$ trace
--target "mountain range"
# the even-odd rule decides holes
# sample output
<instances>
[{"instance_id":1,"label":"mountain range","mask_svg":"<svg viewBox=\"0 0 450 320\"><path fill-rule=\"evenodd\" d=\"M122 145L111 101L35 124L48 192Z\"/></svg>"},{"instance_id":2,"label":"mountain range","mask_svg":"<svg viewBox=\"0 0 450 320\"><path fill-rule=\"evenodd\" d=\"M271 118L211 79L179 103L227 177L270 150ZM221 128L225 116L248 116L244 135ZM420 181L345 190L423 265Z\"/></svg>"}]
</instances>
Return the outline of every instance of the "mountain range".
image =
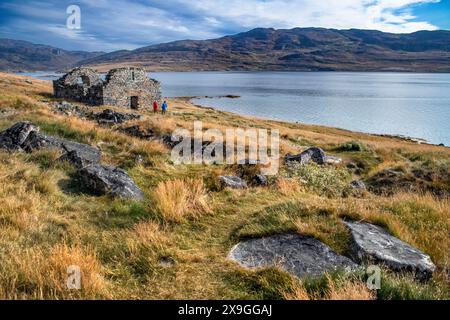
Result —
<instances>
[{"instance_id":1,"label":"mountain range","mask_svg":"<svg viewBox=\"0 0 450 320\"><path fill-rule=\"evenodd\" d=\"M361 30L357 29L343 30L316 28L299 28L278 30L270 28L258 28L250 31L216 39L204 40L185 40L148 46L134 50L124 50L107 53L72 52L45 46L36 46L13 40L0 40L0 69L17 68L26 70L31 69L36 70L44 67L48 70L66 68L74 66L92 66L102 71L119 66L135 65L144 67L150 71L220 71L224 70L239 71L371 71L440 72L450 72L450 31L423 31L407 34L395 34L372 30ZM40 56L27 54L35 50L39 52ZM9 47L4 45L10 41Z\"/></svg>"},{"instance_id":2,"label":"mountain range","mask_svg":"<svg viewBox=\"0 0 450 320\"><path fill-rule=\"evenodd\" d=\"M76 65L80 61L98 56L104 54L104 52L102 52L69 51L45 45L31 43L26 41L7 39L0 39L0 70L13 71L20 71L59 70L69 68Z\"/></svg>"}]
</instances>

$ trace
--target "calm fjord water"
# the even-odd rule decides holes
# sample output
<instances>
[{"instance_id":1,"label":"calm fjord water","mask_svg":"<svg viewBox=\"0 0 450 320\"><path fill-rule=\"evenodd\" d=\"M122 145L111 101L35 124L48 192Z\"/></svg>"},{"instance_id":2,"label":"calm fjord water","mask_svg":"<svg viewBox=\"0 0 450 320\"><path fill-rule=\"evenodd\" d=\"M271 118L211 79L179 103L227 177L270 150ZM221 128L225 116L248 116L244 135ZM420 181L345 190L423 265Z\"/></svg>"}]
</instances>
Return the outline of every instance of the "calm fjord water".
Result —
<instances>
[{"instance_id":1,"label":"calm fjord water","mask_svg":"<svg viewBox=\"0 0 450 320\"><path fill-rule=\"evenodd\" d=\"M151 73L150 76L162 82L164 96L172 97L183 96L212 97L193 99L195 103L241 114L273 119L330 126L371 133L406 135L425 139L432 143L450 145L450 74L379 73L306 72L188 72L184 73L168 72L166 73ZM225 98L226 94L240 97L235 99Z\"/></svg>"}]
</instances>

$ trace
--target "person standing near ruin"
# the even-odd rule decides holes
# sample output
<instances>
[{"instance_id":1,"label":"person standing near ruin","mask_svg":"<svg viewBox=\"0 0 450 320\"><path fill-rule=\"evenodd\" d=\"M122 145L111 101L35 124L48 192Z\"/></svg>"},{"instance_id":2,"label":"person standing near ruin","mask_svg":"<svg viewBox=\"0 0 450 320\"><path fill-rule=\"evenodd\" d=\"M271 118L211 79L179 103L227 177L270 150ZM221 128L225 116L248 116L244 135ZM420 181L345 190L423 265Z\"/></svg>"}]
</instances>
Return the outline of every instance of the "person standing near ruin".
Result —
<instances>
[{"instance_id":1,"label":"person standing near ruin","mask_svg":"<svg viewBox=\"0 0 450 320\"><path fill-rule=\"evenodd\" d=\"M157 113L158 108L158 104L157 101L154 101L153 104L153 112L156 113Z\"/></svg>"},{"instance_id":2,"label":"person standing near ruin","mask_svg":"<svg viewBox=\"0 0 450 320\"><path fill-rule=\"evenodd\" d=\"M162 114L165 114L167 110L168 106L167 102L165 100L162 105Z\"/></svg>"}]
</instances>

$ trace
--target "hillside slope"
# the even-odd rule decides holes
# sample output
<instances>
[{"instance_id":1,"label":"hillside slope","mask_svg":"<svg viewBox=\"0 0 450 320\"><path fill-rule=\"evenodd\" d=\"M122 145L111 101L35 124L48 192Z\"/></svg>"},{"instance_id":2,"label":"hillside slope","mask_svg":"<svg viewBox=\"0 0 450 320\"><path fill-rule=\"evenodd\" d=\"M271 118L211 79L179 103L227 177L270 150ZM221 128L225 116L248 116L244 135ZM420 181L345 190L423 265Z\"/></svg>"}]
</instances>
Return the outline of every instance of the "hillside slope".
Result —
<instances>
[{"instance_id":1,"label":"hillside slope","mask_svg":"<svg viewBox=\"0 0 450 320\"><path fill-rule=\"evenodd\" d=\"M449 299L450 243L450 149L325 127L256 119L196 106L185 100L169 100L169 113L164 115L140 111L142 119L114 125L100 124L86 115L90 112L99 112L108 106L92 107L74 102L63 103L52 97L52 87L50 82L0 73L0 133L19 122L30 121L40 128L40 134L87 145L101 152L101 163L123 169L143 192L143 199L135 200L119 198L113 194L95 193L83 187L84 179L79 179L76 166L61 158L62 151L43 144L29 144L33 151L0 150L0 299ZM362 220L381 226L400 239L429 255L437 267L430 281L418 281L411 275L382 270L381 290L371 291L366 287L365 273L322 275L319 280L299 279L275 267L253 270L244 268L227 258L232 247L244 239L283 233L302 235L323 242L338 254L347 255L350 249L350 235L343 219ZM177 127L192 130L194 121L202 120L204 129L216 128L223 132L229 128L263 128L280 130L281 157L288 153L296 154L312 146L321 147L328 153L342 158L342 163L329 165L307 165L290 169L282 160L279 175L270 178L267 185L254 185L250 179L259 169L250 165L216 165L175 164L171 159L171 150L161 137L173 132ZM236 174L249 182L249 188L239 190L221 187L218 177ZM78 266L82 274L81 290L70 290L66 287L69 266ZM355 193L349 182L357 179L367 183L367 190ZM10 143L25 143L29 134ZM136 125L145 134L136 138ZM109 107L122 113L131 111Z\"/></svg>"},{"instance_id":2,"label":"hillside slope","mask_svg":"<svg viewBox=\"0 0 450 320\"><path fill-rule=\"evenodd\" d=\"M252 70L315 71L398 71L450 72L450 31L424 31L407 34L394 34L368 30L342 30L315 28L298 28L287 30L280 30L259 28L250 31L217 39L198 41L187 40L149 46L130 51L120 51L106 54L79 62L83 65L92 65L102 68L118 65L141 65L150 70L167 70L176 71L199 70Z\"/></svg>"},{"instance_id":3,"label":"hillside slope","mask_svg":"<svg viewBox=\"0 0 450 320\"><path fill-rule=\"evenodd\" d=\"M72 67L79 61L95 57L102 54L102 52L69 51L45 45L35 44L26 41L7 39L0 39L0 70L15 71L47 71L60 70Z\"/></svg>"}]
</instances>

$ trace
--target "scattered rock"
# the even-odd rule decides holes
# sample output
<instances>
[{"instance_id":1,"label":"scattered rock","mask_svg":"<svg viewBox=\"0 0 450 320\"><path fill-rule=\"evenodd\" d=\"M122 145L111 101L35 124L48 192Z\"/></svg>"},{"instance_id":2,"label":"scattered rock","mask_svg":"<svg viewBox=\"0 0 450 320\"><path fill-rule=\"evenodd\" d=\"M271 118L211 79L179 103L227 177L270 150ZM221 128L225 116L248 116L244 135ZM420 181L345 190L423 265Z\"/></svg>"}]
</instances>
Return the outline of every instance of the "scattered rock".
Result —
<instances>
[{"instance_id":1,"label":"scattered rock","mask_svg":"<svg viewBox=\"0 0 450 320\"><path fill-rule=\"evenodd\" d=\"M334 156L330 156L326 155L324 151L320 148L316 147L313 147L306 150L299 154L295 155L287 154L285 157L285 162L289 163L290 162L298 162L302 165L305 165L312 161L320 165L328 164L331 165L336 165L342 163L342 159L338 157Z\"/></svg>"},{"instance_id":2,"label":"scattered rock","mask_svg":"<svg viewBox=\"0 0 450 320\"><path fill-rule=\"evenodd\" d=\"M229 258L239 263L241 266L249 268L280 267L287 272L299 278L312 277L320 276L327 272L332 272L338 270L354 270L358 266L348 258L340 255L336 253L330 248L315 238L297 234L280 234L262 238L246 240L239 243L233 248L229 254Z\"/></svg>"},{"instance_id":3,"label":"scattered rock","mask_svg":"<svg viewBox=\"0 0 450 320\"><path fill-rule=\"evenodd\" d=\"M39 150L43 148L47 148L60 149L62 145L63 141L59 139L49 136L44 135L37 131L33 131L29 133L29 134L26 140L22 144L21 146L23 150L29 153Z\"/></svg>"},{"instance_id":4,"label":"scattered rock","mask_svg":"<svg viewBox=\"0 0 450 320\"><path fill-rule=\"evenodd\" d=\"M129 113L125 113L117 112L113 110L109 109L106 109L102 111L102 112L94 114L93 116L97 121L100 125L101 124L111 125L125 123L123 122L139 119L142 117L140 115Z\"/></svg>"},{"instance_id":5,"label":"scattered rock","mask_svg":"<svg viewBox=\"0 0 450 320\"><path fill-rule=\"evenodd\" d=\"M22 151L31 152L45 148L55 149L63 151L64 153L59 160L69 162L77 168L81 183L87 188L99 194L110 194L121 197L141 200L145 197L142 192L126 172L118 168L100 165L101 155L101 151L88 145L60 139L39 133L39 128L30 122L19 122L8 129L0 133L0 148L4 148L10 151Z\"/></svg>"},{"instance_id":6,"label":"scattered rock","mask_svg":"<svg viewBox=\"0 0 450 320\"><path fill-rule=\"evenodd\" d=\"M39 128L27 120L23 122L19 122L15 124L11 127L0 133L0 147L9 151L23 151L22 146L25 141L28 137L31 132L38 132Z\"/></svg>"},{"instance_id":7,"label":"scattered rock","mask_svg":"<svg viewBox=\"0 0 450 320\"><path fill-rule=\"evenodd\" d=\"M71 104L66 101L62 101L62 102L55 103L52 107L53 111L56 113L69 116L74 115L80 118L85 119L90 118L93 116L93 112L86 107L83 107Z\"/></svg>"},{"instance_id":8,"label":"scattered rock","mask_svg":"<svg viewBox=\"0 0 450 320\"><path fill-rule=\"evenodd\" d=\"M120 197L138 200L143 200L144 196L142 192L128 174L123 170L118 168L97 164L93 164L82 168L78 171L78 175L82 183L85 187L98 194L109 194Z\"/></svg>"},{"instance_id":9,"label":"scattered rock","mask_svg":"<svg viewBox=\"0 0 450 320\"><path fill-rule=\"evenodd\" d=\"M414 272L418 278L425 280L430 278L435 270L435 266L428 255L412 247L406 243L391 235L386 231L380 227L368 223L352 222L344 222L351 231L352 239L351 249L353 258L360 263L380 263L385 265L395 271L400 272Z\"/></svg>"},{"instance_id":10,"label":"scattered rock","mask_svg":"<svg viewBox=\"0 0 450 320\"><path fill-rule=\"evenodd\" d=\"M29 84L33 84L32 80L28 79L26 79L25 82Z\"/></svg>"},{"instance_id":11,"label":"scattered rock","mask_svg":"<svg viewBox=\"0 0 450 320\"><path fill-rule=\"evenodd\" d=\"M289 154L285 156L285 161L288 162L298 162L302 165L305 165L312 161L316 163L321 165L325 164L326 157L325 153L321 148L313 147L308 149L297 155L293 155Z\"/></svg>"},{"instance_id":12,"label":"scattered rock","mask_svg":"<svg viewBox=\"0 0 450 320\"><path fill-rule=\"evenodd\" d=\"M84 147L83 144L81 147L68 144L63 144L62 147L67 152L59 158L59 161L67 161L73 165L78 169L85 167L92 164L99 163L101 159L101 151L97 149L93 148L89 146Z\"/></svg>"},{"instance_id":13,"label":"scattered rock","mask_svg":"<svg viewBox=\"0 0 450 320\"><path fill-rule=\"evenodd\" d=\"M185 140L183 136L162 135L160 139L166 146L172 149L177 145ZM191 148L190 153L191 151L191 155L196 156L196 155L203 156L206 148L212 144L212 142L210 141L201 141L201 147L199 150L195 150L195 145L198 140L197 140L193 138L189 138L191 139L190 144ZM226 156L226 147L225 143L222 147L223 155L224 159ZM211 157L215 157L215 149L213 149L211 153Z\"/></svg>"},{"instance_id":14,"label":"scattered rock","mask_svg":"<svg viewBox=\"0 0 450 320\"><path fill-rule=\"evenodd\" d=\"M267 186L268 184L268 180L266 176L259 174L258 174L254 176L253 180L256 185L261 186Z\"/></svg>"},{"instance_id":15,"label":"scattered rock","mask_svg":"<svg viewBox=\"0 0 450 320\"><path fill-rule=\"evenodd\" d=\"M221 176L220 178L220 182L222 186L226 188L227 187L234 189L246 189L247 187L247 183L243 180L240 178L236 176Z\"/></svg>"},{"instance_id":16,"label":"scattered rock","mask_svg":"<svg viewBox=\"0 0 450 320\"><path fill-rule=\"evenodd\" d=\"M358 190L366 190L366 186L364 182L361 180L355 180L351 182L350 185L353 189Z\"/></svg>"},{"instance_id":17,"label":"scattered rock","mask_svg":"<svg viewBox=\"0 0 450 320\"><path fill-rule=\"evenodd\" d=\"M338 157L334 156L325 156L324 163L326 164L333 165L337 165L341 163L342 163L342 159Z\"/></svg>"},{"instance_id":18,"label":"scattered rock","mask_svg":"<svg viewBox=\"0 0 450 320\"><path fill-rule=\"evenodd\" d=\"M138 125L135 125L127 127L123 128L120 128L119 130L130 136L139 138L141 139L150 140L155 137L154 136L154 132L152 129L148 128L142 128L142 127Z\"/></svg>"},{"instance_id":19,"label":"scattered rock","mask_svg":"<svg viewBox=\"0 0 450 320\"><path fill-rule=\"evenodd\" d=\"M23 150L29 153L45 148L59 150L65 153L60 159L69 161L77 167L80 165L83 166L89 163L96 163L100 162L101 156L101 151L89 145L60 139L42 134L36 131L32 131L22 145Z\"/></svg>"}]
</instances>

